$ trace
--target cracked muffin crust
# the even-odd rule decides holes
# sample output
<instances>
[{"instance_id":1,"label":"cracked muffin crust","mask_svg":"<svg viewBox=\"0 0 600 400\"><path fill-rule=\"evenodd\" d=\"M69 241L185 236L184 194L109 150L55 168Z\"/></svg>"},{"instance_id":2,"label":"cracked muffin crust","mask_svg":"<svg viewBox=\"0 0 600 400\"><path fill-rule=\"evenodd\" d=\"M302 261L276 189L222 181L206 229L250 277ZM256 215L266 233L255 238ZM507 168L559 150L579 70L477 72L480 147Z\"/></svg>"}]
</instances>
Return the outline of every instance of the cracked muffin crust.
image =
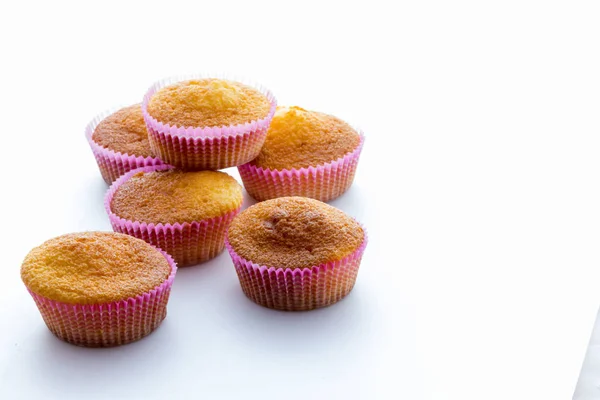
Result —
<instances>
[{"instance_id":1,"label":"cracked muffin crust","mask_svg":"<svg viewBox=\"0 0 600 400\"><path fill-rule=\"evenodd\" d=\"M229 228L228 239L233 250L240 256L256 264L279 268L304 268L342 259L357 250L364 241L364 231L357 222L340 210L316 200L302 197L283 197L258 203L239 214L232 222Z\"/></svg>"},{"instance_id":2,"label":"cracked muffin crust","mask_svg":"<svg viewBox=\"0 0 600 400\"><path fill-rule=\"evenodd\" d=\"M258 156L250 164L267 169L278 170L316 166L334 161L355 150L360 143L360 134L348 124L337 117L293 106L291 107L278 107L267 133L265 142Z\"/></svg>"}]
</instances>

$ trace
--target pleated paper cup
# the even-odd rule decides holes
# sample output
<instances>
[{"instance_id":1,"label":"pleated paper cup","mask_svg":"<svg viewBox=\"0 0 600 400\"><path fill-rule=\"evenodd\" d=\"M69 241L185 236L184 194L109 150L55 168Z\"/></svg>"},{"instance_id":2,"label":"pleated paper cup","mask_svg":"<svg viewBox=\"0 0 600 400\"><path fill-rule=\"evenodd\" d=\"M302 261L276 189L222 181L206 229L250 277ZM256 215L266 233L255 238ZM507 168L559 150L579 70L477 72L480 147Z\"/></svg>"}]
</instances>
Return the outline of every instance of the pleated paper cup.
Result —
<instances>
[{"instance_id":1,"label":"pleated paper cup","mask_svg":"<svg viewBox=\"0 0 600 400\"><path fill-rule=\"evenodd\" d=\"M357 250L340 260L330 262L307 268L295 268L297 269L270 267L253 263L237 254L226 238L226 246L234 264L242 289L246 296L257 304L268 308L287 311L305 311L328 306L337 302L349 294L354 286L363 254L367 244L367 234L364 228L364 240Z\"/></svg>"},{"instance_id":2,"label":"pleated paper cup","mask_svg":"<svg viewBox=\"0 0 600 400\"><path fill-rule=\"evenodd\" d=\"M150 143L153 150L164 162L186 170L217 170L243 164L255 158L258 154L266 138L267 129L276 110L276 100L273 94L261 85L248 80L225 76L203 75L191 75L168 78L157 82L147 91L142 103L142 110L149 134ZM151 98L159 89L182 81L207 78L227 79L245 84L256 89L266 96L270 103L270 110L266 117L241 124L226 126L208 126L186 127L172 126L167 123L157 120L148 113L147 108Z\"/></svg>"},{"instance_id":3,"label":"pleated paper cup","mask_svg":"<svg viewBox=\"0 0 600 400\"><path fill-rule=\"evenodd\" d=\"M179 267L183 267L198 264L213 258L220 254L224 249L224 243L226 232L233 218L240 212L241 206L236 209L217 217L189 222L169 224L134 221L122 218L114 213L111 208L112 200L119 187L137 173L169 170L175 167L168 165L145 167L130 171L115 181L108 191L105 198L105 207L114 231L130 235L143 240L152 245L165 251L173 257Z\"/></svg>"},{"instance_id":4,"label":"pleated paper cup","mask_svg":"<svg viewBox=\"0 0 600 400\"><path fill-rule=\"evenodd\" d=\"M95 117L85 128L85 136L93 153L103 178L106 183L110 185L119 177L130 170L146 166L162 165L163 163L158 157L147 157L132 155L126 153L116 152L101 145L94 141L92 137L95 130L99 123L107 117L120 109L116 108L104 112Z\"/></svg>"},{"instance_id":5,"label":"pleated paper cup","mask_svg":"<svg viewBox=\"0 0 600 400\"><path fill-rule=\"evenodd\" d=\"M156 329L166 317L167 309L167 304L177 268L173 258L163 251L161 252L171 266L171 272L164 282L152 290L120 301L95 304L74 304L55 301L33 292L28 288L47 326L53 334L62 340L75 345L87 347L109 347L121 345L136 341L148 335Z\"/></svg>"},{"instance_id":6,"label":"pleated paper cup","mask_svg":"<svg viewBox=\"0 0 600 400\"><path fill-rule=\"evenodd\" d=\"M364 137L361 132L361 140L356 149L340 158L325 164L296 169L274 170L255 166L251 162L237 167L246 190L254 199L261 201L281 197L297 196L313 198L325 202L335 199L347 191L352 184L364 142Z\"/></svg>"}]
</instances>

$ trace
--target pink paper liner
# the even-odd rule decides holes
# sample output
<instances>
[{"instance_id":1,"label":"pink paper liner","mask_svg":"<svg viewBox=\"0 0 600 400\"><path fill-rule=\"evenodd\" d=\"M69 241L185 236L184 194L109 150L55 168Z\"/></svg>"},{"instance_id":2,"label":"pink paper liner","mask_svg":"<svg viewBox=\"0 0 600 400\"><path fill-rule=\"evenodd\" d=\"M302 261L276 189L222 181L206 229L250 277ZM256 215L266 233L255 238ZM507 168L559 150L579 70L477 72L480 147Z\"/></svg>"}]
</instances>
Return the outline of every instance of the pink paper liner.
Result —
<instances>
[{"instance_id":1,"label":"pink paper liner","mask_svg":"<svg viewBox=\"0 0 600 400\"><path fill-rule=\"evenodd\" d=\"M106 183L110 185L113 182L120 176L133 169L146 166L160 165L164 163L159 158L130 155L126 153L116 152L100 145L92 139L93 133L100 122L120 109L116 108L104 112L95 117L85 128L85 136L90 146L96 160L102 176Z\"/></svg>"},{"instance_id":2,"label":"pink paper liner","mask_svg":"<svg viewBox=\"0 0 600 400\"><path fill-rule=\"evenodd\" d=\"M295 196L310 197L325 202L335 199L345 192L352 184L360 155L364 142L364 135L360 132L360 142L355 150L334 161L317 166L297 169L286 169L279 171L260 167L247 163L237 167L246 190L256 200L261 201L281 197Z\"/></svg>"},{"instance_id":3,"label":"pink paper liner","mask_svg":"<svg viewBox=\"0 0 600 400\"><path fill-rule=\"evenodd\" d=\"M171 267L171 272L165 281L151 291L119 301L96 304L73 304L55 301L35 293L28 288L47 326L53 334L62 340L75 345L89 347L109 347L121 345L141 339L151 333L159 326L166 316L168 299L177 269L176 265L172 257L160 249Z\"/></svg>"},{"instance_id":4,"label":"pink paper liner","mask_svg":"<svg viewBox=\"0 0 600 400\"><path fill-rule=\"evenodd\" d=\"M157 82L147 91L142 103L142 109L149 134L150 143L153 150L164 162L185 169L195 170L210 169L216 170L243 164L253 159L258 155L266 137L267 130L275 111L277 102L273 94L267 89L260 85L241 79L230 78L226 76L204 75L191 75L167 78ZM265 118L238 125L206 127L180 127L162 123L148 114L147 109L148 103L155 92L164 87L177 82L193 79L211 78L230 79L254 87L266 96L271 104L270 111Z\"/></svg>"},{"instance_id":5,"label":"pink paper liner","mask_svg":"<svg viewBox=\"0 0 600 400\"><path fill-rule=\"evenodd\" d=\"M236 209L221 216L198 221L170 224L158 224L127 220L113 213L111 209L111 203L114 195L120 186L134 175L140 172L148 172L168 170L175 167L168 165L159 165L139 168L128 172L115 181L108 190L105 197L105 208L114 231L127 234L143 240L152 245L165 251L172 256L180 267L194 265L214 258L224 250L224 243L226 232L232 220L240 211L241 205Z\"/></svg>"},{"instance_id":6,"label":"pink paper liner","mask_svg":"<svg viewBox=\"0 0 600 400\"><path fill-rule=\"evenodd\" d=\"M225 243L234 265L243 291L248 298L260 305L268 308L286 311L305 311L328 306L337 302L346 296L354 286L362 257L368 241L366 231L363 227L364 240L357 250L340 260L302 269L290 269L262 266L245 259L236 253L227 237Z\"/></svg>"}]
</instances>

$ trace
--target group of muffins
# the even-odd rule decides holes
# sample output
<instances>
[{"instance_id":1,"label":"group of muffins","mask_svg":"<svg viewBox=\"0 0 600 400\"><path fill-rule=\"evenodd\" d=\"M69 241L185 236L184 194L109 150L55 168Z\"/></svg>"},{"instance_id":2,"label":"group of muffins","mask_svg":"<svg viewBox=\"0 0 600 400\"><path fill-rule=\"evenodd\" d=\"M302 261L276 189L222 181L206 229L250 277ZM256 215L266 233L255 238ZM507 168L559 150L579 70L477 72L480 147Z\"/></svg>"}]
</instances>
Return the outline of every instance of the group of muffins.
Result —
<instances>
[{"instance_id":1,"label":"group of muffins","mask_svg":"<svg viewBox=\"0 0 600 400\"><path fill-rule=\"evenodd\" d=\"M82 346L114 346L140 339L157 328L165 317L170 290L178 267L195 265L213 258L227 248L246 296L261 306L288 311L309 310L333 304L349 293L354 285L367 238L362 226L343 212L324 203L341 195L352 183L364 140L361 133L345 122L333 116L296 107L277 107L273 94L259 85L209 77L185 77L159 81L150 88L141 103L102 114L87 126L86 135L104 180L111 185L105 197L105 207L114 232L91 232L68 234L50 240L29 252L21 268L22 279L35 301L49 329L62 340ZM242 187L233 177L216 170L237 166L247 193L260 202L242 212Z\"/></svg>"}]
</instances>

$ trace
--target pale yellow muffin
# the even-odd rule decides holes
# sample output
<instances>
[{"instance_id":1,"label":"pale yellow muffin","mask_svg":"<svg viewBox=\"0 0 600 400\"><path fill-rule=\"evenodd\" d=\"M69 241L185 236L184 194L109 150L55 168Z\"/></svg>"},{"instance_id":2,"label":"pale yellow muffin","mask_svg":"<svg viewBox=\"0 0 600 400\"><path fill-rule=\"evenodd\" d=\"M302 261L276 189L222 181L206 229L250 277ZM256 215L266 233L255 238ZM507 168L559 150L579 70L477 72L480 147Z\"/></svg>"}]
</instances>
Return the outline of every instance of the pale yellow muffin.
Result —
<instances>
[{"instance_id":1,"label":"pale yellow muffin","mask_svg":"<svg viewBox=\"0 0 600 400\"><path fill-rule=\"evenodd\" d=\"M147 107L148 114L164 124L181 127L202 127L225 126L242 124L264 118L268 115L271 105L267 97L259 91L249 86L234 81L218 79L199 79L180 82L160 89L151 98Z\"/></svg>"},{"instance_id":2,"label":"pale yellow muffin","mask_svg":"<svg viewBox=\"0 0 600 400\"><path fill-rule=\"evenodd\" d=\"M133 176L118 188L111 203L111 209L114 214L127 220L154 223L180 223L198 221L224 215L240 207L243 199L241 186L230 176L223 172L206 171L187 172L176 170L141 172Z\"/></svg>"},{"instance_id":3,"label":"pale yellow muffin","mask_svg":"<svg viewBox=\"0 0 600 400\"><path fill-rule=\"evenodd\" d=\"M150 291L165 282L171 272L171 268L165 256L156 249L142 240L124 234L104 232L85 232L64 235L49 240L32 250L26 257L21 268L21 277L26 286L33 292L54 301L72 304L97 304L124 300Z\"/></svg>"},{"instance_id":4,"label":"pale yellow muffin","mask_svg":"<svg viewBox=\"0 0 600 400\"><path fill-rule=\"evenodd\" d=\"M239 211L243 199L241 186L231 177L223 172L211 171L186 172L173 169L168 170L135 173L115 187L108 205L109 216L115 230L138 237L170 254L179 266L195 265L215 257L224 249L225 234L230 222ZM132 222L143 222L139 229L132 228Z\"/></svg>"},{"instance_id":5,"label":"pale yellow muffin","mask_svg":"<svg viewBox=\"0 0 600 400\"><path fill-rule=\"evenodd\" d=\"M267 169L280 170L293 168L297 169L320 165L334 161L355 150L360 143L360 134L348 124L337 117L313 111L308 111L299 107L293 106L291 107L278 107L268 130L266 140L258 156L250 164Z\"/></svg>"},{"instance_id":6,"label":"pale yellow muffin","mask_svg":"<svg viewBox=\"0 0 600 400\"><path fill-rule=\"evenodd\" d=\"M279 268L302 268L315 266L325 263L340 260L357 250L363 242L365 236L362 228L356 221L340 210L314 199L299 197L283 197L258 203L239 214L232 222L229 228L228 239L232 248L239 256L256 264Z\"/></svg>"},{"instance_id":7,"label":"pale yellow muffin","mask_svg":"<svg viewBox=\"0 0 600 400\"><path fill-rule=\"evenodd\" d=\"M128 107L123 108L108 116L99 123L92 134L92 140L98 144L108 149L125 154L146 157L154 157L155 155L150 146L147 131L140 104L136 104Z\"/></svg>"}]
</instances>

